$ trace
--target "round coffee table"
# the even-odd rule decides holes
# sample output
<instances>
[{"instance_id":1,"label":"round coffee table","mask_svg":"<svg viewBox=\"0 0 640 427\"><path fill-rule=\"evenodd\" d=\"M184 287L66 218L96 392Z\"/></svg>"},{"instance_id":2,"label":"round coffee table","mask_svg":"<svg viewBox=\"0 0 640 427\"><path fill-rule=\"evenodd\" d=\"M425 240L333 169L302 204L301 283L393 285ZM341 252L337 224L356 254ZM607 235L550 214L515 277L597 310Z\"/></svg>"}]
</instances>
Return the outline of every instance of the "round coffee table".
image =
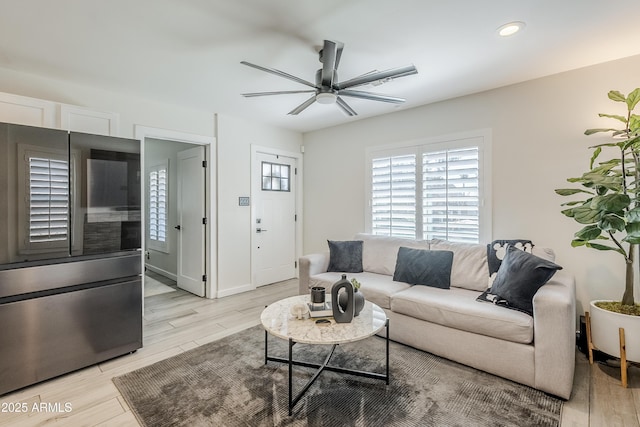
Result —
<instances>
[{"instance_id":1,"label":"round coffee table","mask_svg":"<svg viewBox=\"0 0 640 427\"><path fill-rule=\"evenodd\" d=\"M366 300L363 310L349 323L336 323L333 317L299 319L291 314L291 307L297 304L306 304L310 302L310 295L300 295L278 301L266 307L261 315L261 321L265 331L265 365L269 361L288 363L289 367L289 416L292 412L292 409L321 373L325 370L383 380L389 385L389 321L384 311L378 306ZM386 327L386 370L384 374L380 373L352 370L330 365L329 362L337 345L362 340L379 332ZM292 353L293 346L297 343L324 345L329 344L333 345L323 364L308 363L303 361L293 360ZM293 365L317 368L316 372L294 399L293 397L292 382ZM289 341L289 347L288 358L269 356L268 351L268 338L269 334ZM328 324L316 323L318 319L329 320Z\"/></svg>"}]
</instances>

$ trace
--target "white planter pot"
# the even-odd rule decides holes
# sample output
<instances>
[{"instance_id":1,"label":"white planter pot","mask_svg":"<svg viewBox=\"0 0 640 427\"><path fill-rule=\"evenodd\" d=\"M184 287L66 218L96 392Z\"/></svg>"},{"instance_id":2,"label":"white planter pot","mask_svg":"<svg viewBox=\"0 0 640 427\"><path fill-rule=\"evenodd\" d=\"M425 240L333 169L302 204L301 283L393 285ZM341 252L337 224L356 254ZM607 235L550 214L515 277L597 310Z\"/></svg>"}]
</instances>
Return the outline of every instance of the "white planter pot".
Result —
<instances>
[{"instance_id":1,"label":"white planter pot","mask_svg":"<svg viewBox=\"0 0 640 427\"><path fill-rule=\"evenodd\" d=\"M616 313L602 309L594 304L601 301L593 301L590 303L591 309L591 337L593 345L599 350L614 357L620 358L620 351L619 328L625 329L626 356L627 361L640 362L640 316L633 316Z\"/></svg>"}]
</instances>

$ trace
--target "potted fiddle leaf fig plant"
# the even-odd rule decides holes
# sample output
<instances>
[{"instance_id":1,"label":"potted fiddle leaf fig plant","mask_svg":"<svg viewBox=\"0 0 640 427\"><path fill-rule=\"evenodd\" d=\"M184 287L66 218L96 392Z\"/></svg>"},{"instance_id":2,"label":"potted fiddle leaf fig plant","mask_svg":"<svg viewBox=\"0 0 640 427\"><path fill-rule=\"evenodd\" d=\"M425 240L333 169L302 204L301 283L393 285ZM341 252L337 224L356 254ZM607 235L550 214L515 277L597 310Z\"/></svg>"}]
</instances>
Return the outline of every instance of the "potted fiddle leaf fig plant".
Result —
<instances>
[{"instance_id":1,"label":"potted fiddle leaf fig plant","mask_svg":"<svg viewBox=\"0 0 640 427\"><path fill-rule=\"evenodd\" d=\"M583 196L578 200L573 200L563 204L562 213L583 226L576 232L571 243L573 247L583 246L600 251L613 251L623 258L626 271L624 292L620 301L591 301L591 338L594 345L606 353L620 358L620 345L617 328L622 327L627 331L627 348L632 343L628 342L640 329L640 305L634 302L634 272L637 267L636 259L640 242L640 115L633 112L640 101L640 87L625 95L613 90L607 94L610 100L624 105L624 114L599 114L599 116L617 122L618 126L609 128L587 129L584 134L608 133L612 137L609 141L590 147L593 151L590 159L589 168L582 176L567 179L571 184L578 184L577 188L555 189L556 193L562 196ZM611 313L614 319L630 319L633 324L618 325L615 329L598 330L598 324L604 321L602 312ZM632 347L637 347L637 354L627 360L640 361L640 337ZM610 345L604 342L605 335L609 337Z\"/></svg>"}]
</instances>

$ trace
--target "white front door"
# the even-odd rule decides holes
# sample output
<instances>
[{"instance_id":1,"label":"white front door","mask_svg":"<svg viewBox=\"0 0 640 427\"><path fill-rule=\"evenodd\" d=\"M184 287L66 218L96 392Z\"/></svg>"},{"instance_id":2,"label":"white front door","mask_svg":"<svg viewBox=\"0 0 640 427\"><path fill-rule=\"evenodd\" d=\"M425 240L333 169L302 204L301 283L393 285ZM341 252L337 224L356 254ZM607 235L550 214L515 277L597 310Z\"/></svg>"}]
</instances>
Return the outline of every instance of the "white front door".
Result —
<instances>
[{"instance_id":1,"label":"white front door","mask_svg":"<svg viewBox=\"0 0 640 427\"><path fill-rule=\"evenodd\" d=\"M296 277L296 181L295 177L296 159L284 156L257 152L253 163L254 211L252 228L253 238L253 282L257 287Z\"/></svg>"},{"instance_id":2,"label":"white front door","mask_svg":"<svg viewBox=\"0 0 640 427\"><path fill-rule=\"evenodd\" d=\"M177 266L177 286L199 296L205 296L205 239L206 225L204 220L206 203L205 172L204 162L205 158L205 146L198 146L194 148L179 152L177 169L178 173L178 215L176 228L178 229Z\"/></svg>"}]
</instances>

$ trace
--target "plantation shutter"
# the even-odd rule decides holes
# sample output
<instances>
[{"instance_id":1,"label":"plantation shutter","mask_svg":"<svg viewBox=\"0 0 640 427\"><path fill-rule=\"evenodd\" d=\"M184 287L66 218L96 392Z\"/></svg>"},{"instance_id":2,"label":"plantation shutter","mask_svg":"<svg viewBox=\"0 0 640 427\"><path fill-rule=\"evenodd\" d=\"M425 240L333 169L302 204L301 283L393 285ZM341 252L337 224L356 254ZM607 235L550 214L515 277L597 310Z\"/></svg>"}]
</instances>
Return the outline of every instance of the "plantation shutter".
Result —
<instances>
[{"instance_id":1,"label":"plantation shutter","mask_svg":"<svg viewBox=\"0 0 640 427\"><path fill-rule=\"evenodd\" d=\"M479 151L477 147L467 147L469 148L451 149L423 153L422 161L423 217L423 227L424 239L430 239L437 238L451 241L477 243L480 235L479 224L480 205L479 190Z\"/></svg>"},{"instance_id":2,"label":"plantation shutter","mask_svg":"<svg viewBox=\"0 0 640 427\"><path fill-rule=\"evenodd\" d=\"M167 251L167 231L168 215L167 211L168 203L168 168L166 164L150 168L149 177L149 215L148 228L151 248L163 251Z\"/></svg>"},{"instance_id":3,"label":"plantation shutter","mask_svg":"<svg viewBox=\"0 0 640 427\"><path fill-rule=\"evenodd\" d=\"M29 157L29 242L41 242L64 241L68 239L69 227L69 167L67 161L35 157Z\"/></svg>"},{"instance_id":4,"label":"plantation shutter","mask_svg":"<svg viewBox=\"0 0 640 427\"><path fill-rule=\"evenodd\" d=\"M372 160L372 198L371 202L372 220L372 234L412 238L416 238L416 154L394 156L377 158Z\"/></svg>"}]
</instances>

